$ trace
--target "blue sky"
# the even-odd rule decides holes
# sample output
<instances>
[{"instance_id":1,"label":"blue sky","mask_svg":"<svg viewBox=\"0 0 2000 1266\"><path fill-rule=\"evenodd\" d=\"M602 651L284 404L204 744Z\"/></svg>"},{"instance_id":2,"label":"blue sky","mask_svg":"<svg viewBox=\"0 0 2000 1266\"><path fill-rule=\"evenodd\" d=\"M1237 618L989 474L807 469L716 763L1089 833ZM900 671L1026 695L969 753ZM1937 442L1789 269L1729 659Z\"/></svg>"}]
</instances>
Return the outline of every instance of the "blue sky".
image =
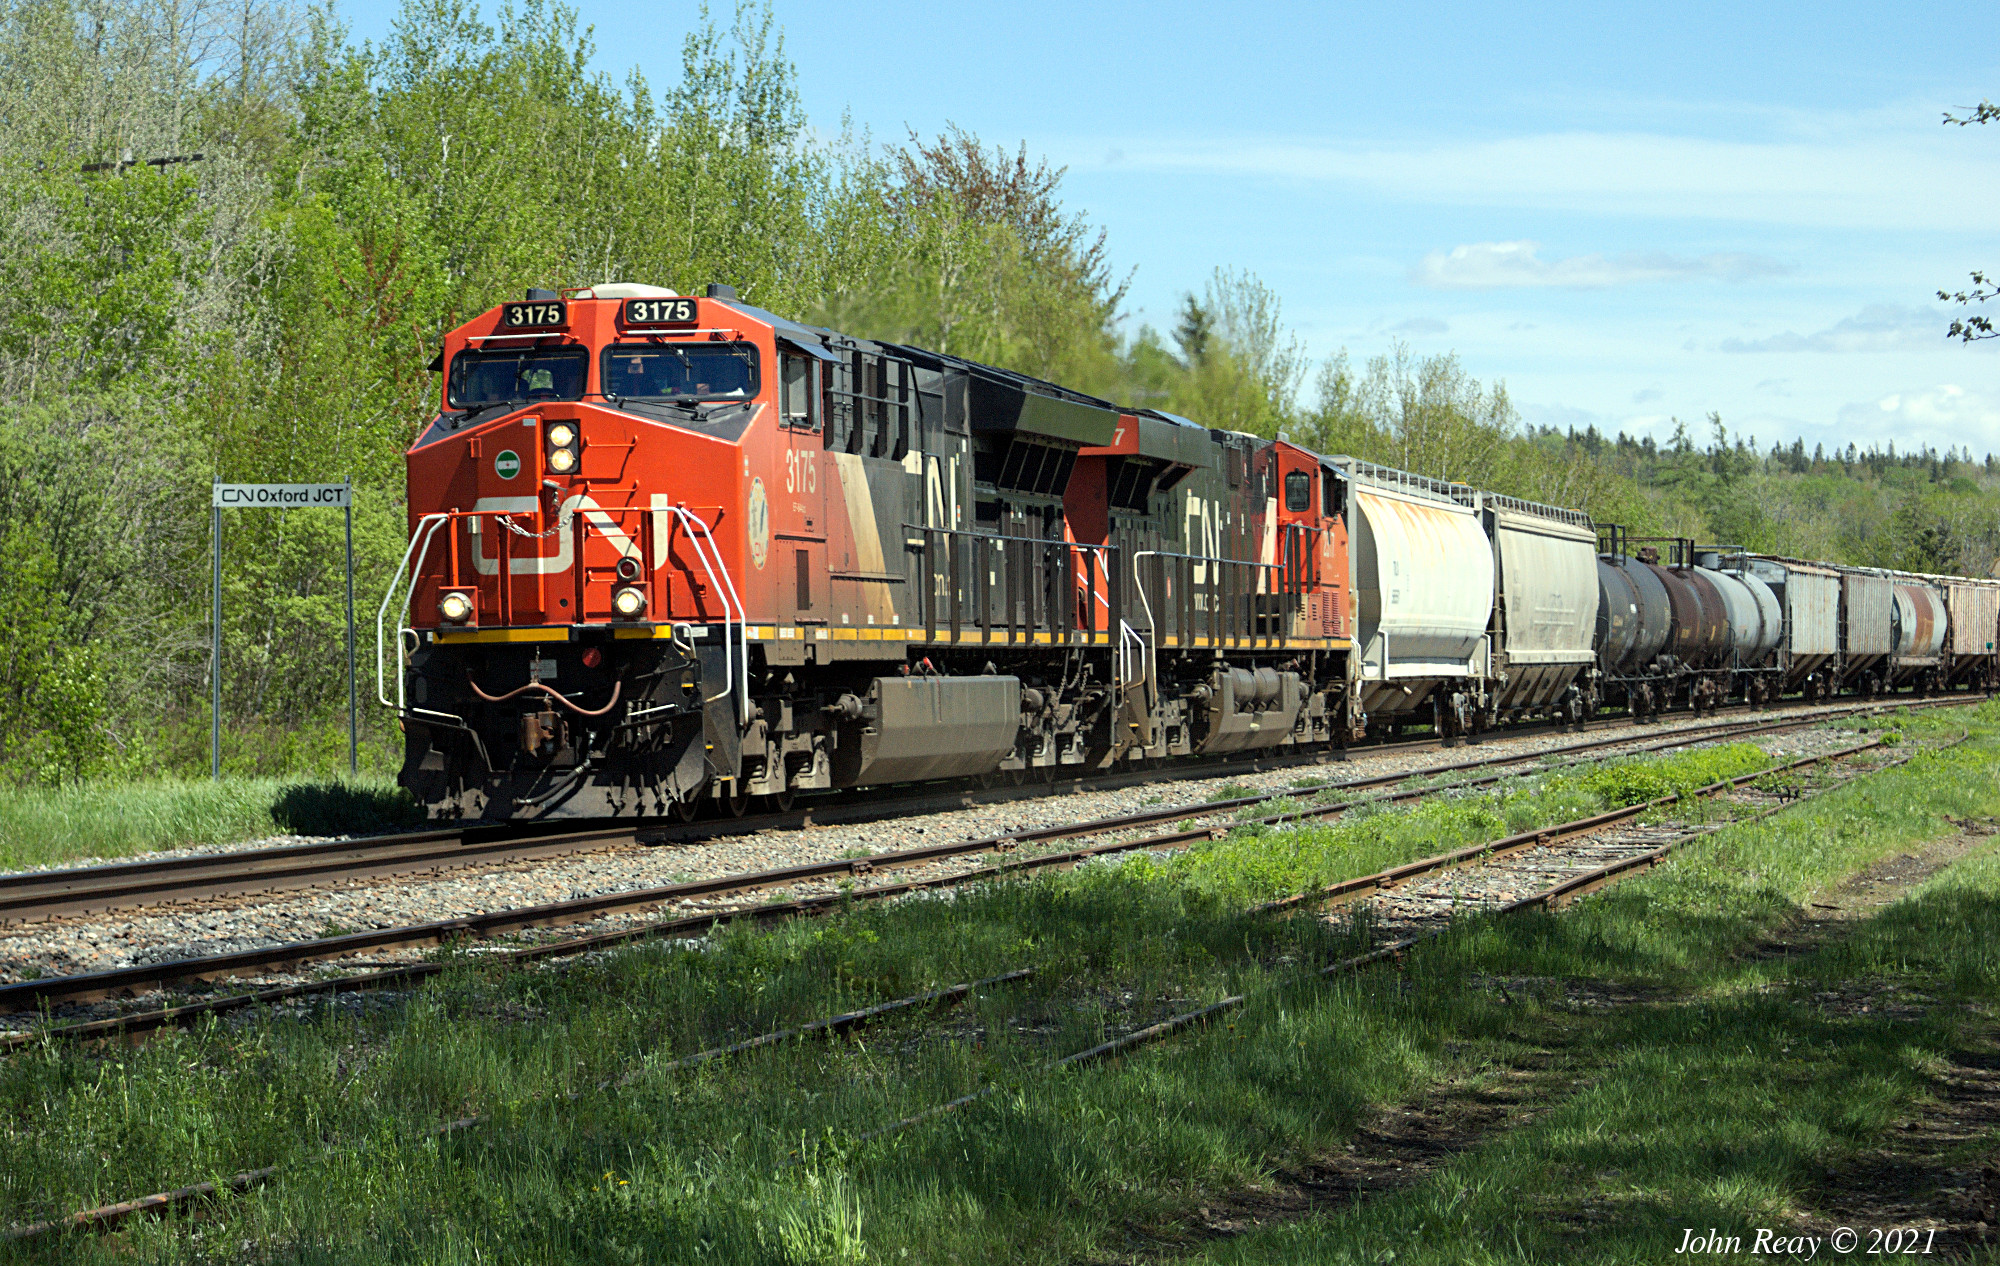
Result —
<instances>
[{"instance_id":1,"label":"blue sky","mask_svg":"<svg viewBox=\"0 0 2000 1266\"><path fill-rule=\"evenodd\" d=\"M1283 296L1285 317L1319 358L1344 347L1359 362L1405 340L1418 353L1454 351L1480 379L1505 381L1525 420L1666 435L1676 415L1701 432L1709 410L1757 440L1953 445L2000 453L2000 348L1946 342L1950 314L1933 296L1975 268L2000 269L2000 127L1944 128L1941 113L2000 95L2000 11L1989 5L1363 6L1077 3L811 5L773 0L812 121L831 134L845 113L883 142L948 123L1067 166L1066 199L1108 230L1114 260L1133 272L1129 322L1169 325L1178 299L1218 266L1252 270ZM639 67L658 88L673 83L695 5L581 0L606 72ZM340 9L357 39L380 38L393 18L394 0L345 0Z\"/></svg>"}]
</instances>

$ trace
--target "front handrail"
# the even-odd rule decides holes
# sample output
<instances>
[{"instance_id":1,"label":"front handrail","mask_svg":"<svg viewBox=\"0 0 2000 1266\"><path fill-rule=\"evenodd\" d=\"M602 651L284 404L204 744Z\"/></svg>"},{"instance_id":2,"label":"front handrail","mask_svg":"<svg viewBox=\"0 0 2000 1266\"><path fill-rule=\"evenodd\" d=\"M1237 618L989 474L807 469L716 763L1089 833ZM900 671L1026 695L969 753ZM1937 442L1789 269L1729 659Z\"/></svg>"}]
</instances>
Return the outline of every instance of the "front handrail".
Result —
<instances>
[{"instance_id":1,"label":"front handrail","mask_svg":"<svg viewBox=\"0 0 2000 1266\"><path fill-rule=\"evenodd\" d=\"M510 512L453 510L429 513L419 519L378 610L376 620L377 702L401 714L431 716L463 725L462 718L413 706L407 701L405 636L418 633L407 620L437 533L459 519L490 517L519 533L509 520ZM740 692L741 715L748 716L748 616L708 524L683 505L660 508L686 527L689 540L710 582L724 604L723 634L726 687L708 701ZM396 692L393 700L388 696L386 639L392 621L396 640ZM507 577L505 556L499 565L503 592Z\"/></svg>"},{"instance_id":2,"label":"front handrail","mask_svg":"<svg viewBox=\"0 0 2000 1266\"><path fill-rule=\"evenodd\" d=\"M400 713L418 713L463 724L463 719L453 715L408 706L406 698L406 672L403 634L416 632L405 622L431 544L439 530L453 518L451 512L437 512L420 518L378 611L376 619L376 658L378 703ZM388 699L384 671L384 625L397 592L406 574L410 577L402 605L396 616L396 699L393 703Z\"/></svg>"},{"instance_id":3,"label":"front handrail","mask_svg":"<svg viewBox=\"0 0 2000 1266\"><path fill-rule=\"evenodd\" d=\"M739 724L749 718L749 667L747 614L708 525L683 505L673 505L664 509L689 528L689 539L711 583L724 601L723 641L725 654L725 690L704 700L709 703L738 691L737 659L730 638L729 622L733 612L741 645L741 656Z\"/></svg>"}]
</instances>

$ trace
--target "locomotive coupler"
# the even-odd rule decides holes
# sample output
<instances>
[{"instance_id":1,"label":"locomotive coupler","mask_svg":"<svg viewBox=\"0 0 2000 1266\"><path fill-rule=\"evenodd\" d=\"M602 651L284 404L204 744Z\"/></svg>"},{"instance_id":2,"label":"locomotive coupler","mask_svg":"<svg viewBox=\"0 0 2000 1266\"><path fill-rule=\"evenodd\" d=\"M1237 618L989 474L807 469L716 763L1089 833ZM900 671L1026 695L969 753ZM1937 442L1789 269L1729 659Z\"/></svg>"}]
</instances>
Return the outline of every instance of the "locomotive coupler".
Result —
<instances>
[{"instance_id":1,"label":"locomotive coupler","mask_svg":"<svg viewBox=\"0 0 2000 1266\"><path fill-rule=\"evenodd\" d=\"M538 759L550 759L563 745L563 721L554 710L536 712L524 712L520 718L519 745L524 755Z\"/></svg>"}]
</instances>

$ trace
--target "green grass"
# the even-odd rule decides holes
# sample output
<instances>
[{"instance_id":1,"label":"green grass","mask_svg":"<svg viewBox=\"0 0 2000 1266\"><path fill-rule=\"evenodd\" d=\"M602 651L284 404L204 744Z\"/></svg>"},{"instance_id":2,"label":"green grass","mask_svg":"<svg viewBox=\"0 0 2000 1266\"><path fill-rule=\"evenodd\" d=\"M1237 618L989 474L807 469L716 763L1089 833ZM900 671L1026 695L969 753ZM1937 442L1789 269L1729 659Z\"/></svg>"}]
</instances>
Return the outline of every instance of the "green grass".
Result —
<instances>
[{"instance_id":1,"label":"green grass","mask_svg":"<svg viewBox=\"0 0 2000 1266\"><path fill-rule=\"evenodd\" d=\"M1313 968L1353 952L1352 935L1315 918L1244 918L1249 901L1605 807L1619 789L1593 774L1555 774L1315 828L1214 841L1171 858L1046 875L759 932L732 929L701 945L638 947L553 971L492 974L470 956L400 1008L170 1036L137 1049L27 1051L0 1065L0 1220L21 1221L270 1163L289 1166L280 1182L186 1218L21 1250L28 1259L536 1262L1114 1261L1180 1238L1202 1204L1343 1144L1371 1111L1551 1050L1583 1070L1643 1153L1646 1131L1663 1131L1646 1191L1614 1245L1650 1245L1641 1232L1689 1210L1754 1210L1796 1188L1803 1165L1868 1136L1919 1092L1893 1068L1924 1063L1889 1040L1840 1046L1787 1086L1751 1089L1780 1040L1769 1021L1788 993L1744 985L1733 951L1788 919L1798 900L1958 814L2000 809L1991 769L2000 710L1985 709L1977 748L1892 772L1755 827L1722 832L1673 865L1556 916L1481 921L1409 955L1401 970L1301 985ZM1578 1244L1534 1227L1510 1194L1594 1193L1589 1117L1574 1098L1541 1123L1460 1160L1471 1188L1440 1184L1367 1205L1352 1219L1311 1220L1217 1251L1249 1260L1380 1260L1380 1248L1437 1259L1582 1260ZM1038 977L955 1011L896 1021L846 1042L778 1047L687 1073L648 1072L675 1055L820 1015L1025 965ZM1508 1000L1487 985L1493 975L1635 981L1700 1003L1653 1021L1630 1012L1578 1017L1533 989ZM1039 1075L1040 1062L1234 991L1253 1001L1225 1021L1098 1067ZM1632 763L1675 785L1763 767L1755 748L1727 747ZM990 1083L1006 1089L959 1113L865 1145L865 1131ZM1931 932L1932 973L1958 978L1974 939ZM1687 1094L1688 1110L1648 1087L1659 1078L1711 1078L1713 1102ZM476 1111L492 1126L437 1140L430 1128ZM1774 1137L1753 1117L1727 1132L1724 1115L1765 1104ZM1964 977L1973 991L1993 988L1984 965ZM1873 955L1909 954L1886 932ZM631 1086L600 1092L598 1082L634 1073ZM1816 1134L1839 1101L1855 1110Z\"/></svg>"},{"instance_id":2,"label":"green grass","mask_svg":"<svg viewBox=\"0 0 2000 1266\"><path fill-rule=\"evenodd\" d=\"M1399 1263L1668 1261L1687 1227L1738 1236L1745 1252L1711 1259L1748 1261L1758 1228L1793 1228L1808 1215L1859 1223L1821 1193L1826 1174L1876 1148L1895 1152L1898 1122L1922 1115L1938 1090L1933 1077L1954 1052L1994 1036L1991 1008L2000 1000L2000 858L1990 845L1865 922L1839 929L1809 954L1744 956L1740 951L1792 924L1800 903L1868 864L1951 829L1944 815L1990 817L2000 810L1990 706L1975 744L1849 788L1757 826L1732 829L1674 865L1613 890L1563 916L1485 922L1421 955L1413 970L1463 982L1483 973L1553 982L1638 982L1667 992L1658 999L1582 1018L1531 994L1516 994L1514 1031L1529 1043L1591 1051L1588 1083L1531 1127L1505 1132L1407 1190L1340 1214L1255 1233L1197 1256L1225 1263L1378 1261L1392 1248ZM1918 1000L1916 1016L1826 1004L1828 998L1897 995ZM1987 1135L1947 1160L1964 1166L1990 1159L2000 1139ZM1937 1251L1962 1253L1968 1246L1942 1237Z\"/></svg>"},{"instance_id":3,"label":"green grass","mask_svg":"<svg viewBox=\"0 0 2000 1266\"><path fill-rule=\"evenodd\" d=\"M121 857L160 849L232 842L280 833L335 834L378 831L416 823L421 815L390 777L365 777L355 780L227 777L219 783L207 780L90 783L52 788L0 788L0 869L49 864L81 857Z\"/></svg>"}]
</instances>

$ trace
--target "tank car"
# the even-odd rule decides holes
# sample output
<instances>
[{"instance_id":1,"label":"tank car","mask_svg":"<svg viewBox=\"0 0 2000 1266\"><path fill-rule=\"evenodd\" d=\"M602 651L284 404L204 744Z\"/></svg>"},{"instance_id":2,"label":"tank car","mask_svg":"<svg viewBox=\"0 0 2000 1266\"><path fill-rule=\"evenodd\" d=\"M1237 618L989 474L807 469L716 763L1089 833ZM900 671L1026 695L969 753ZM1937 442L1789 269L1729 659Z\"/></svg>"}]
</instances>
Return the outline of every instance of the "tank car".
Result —
<instances>
[{"instance_id":1,"label":"tank car","mask_svg":"<svg viewBox=\"0 0 2000 1266\"><path fill-rule=\"evenodd\" d=\"M1604 620L1607 635L1614 640L1608 655L1620 665L1602 677L1603 690L1642 716L1680 705L1701 711L1719 705L1733 689L1736 654L1726 589L1734 580L1697 565L1691 539L1630 537L1614 525L1604 525L1600 557L1600 598L1607 603L1623 599L1634 627L1627 634L1633 645L1623 649L1609 612ZM1665 611L1664 627L1640 608L1644 602L1657 603L1663 595ZM1650 651L1650 659L1638 655L1641 644Z\"/></svg>"},{"instance_id":2,"label":"tank car","mask_svg":"<svg viewBox=\"0 0 2000 1266\"><path fill-rule=\"evenodd\" d=\"M1624 704L1633 714L1643 717L1658 711L1665 701L1658 693L1671 670L1659 662L1672 635L1672 611L1667 589L1651 567L1615 548L1597 557L1599 605L1596 639L1596 692L1604 699Z\"/></svg>"},{"instance_id":3,"label":"tank car","mask_svg":"<svg viewBox=\"0 0 2000 1266\"><path fill-rule=\"evenodd\" d=\"M1730 648L1730 695L1741 697L1753 706L1775 701L1783 691L1783 673L1779 653L1784 631L1783 609L1775 593L1749 566L1745 551L1697 551L1698 562L1721 594L1728 616Z\"/></svg>"}]
</instances>

